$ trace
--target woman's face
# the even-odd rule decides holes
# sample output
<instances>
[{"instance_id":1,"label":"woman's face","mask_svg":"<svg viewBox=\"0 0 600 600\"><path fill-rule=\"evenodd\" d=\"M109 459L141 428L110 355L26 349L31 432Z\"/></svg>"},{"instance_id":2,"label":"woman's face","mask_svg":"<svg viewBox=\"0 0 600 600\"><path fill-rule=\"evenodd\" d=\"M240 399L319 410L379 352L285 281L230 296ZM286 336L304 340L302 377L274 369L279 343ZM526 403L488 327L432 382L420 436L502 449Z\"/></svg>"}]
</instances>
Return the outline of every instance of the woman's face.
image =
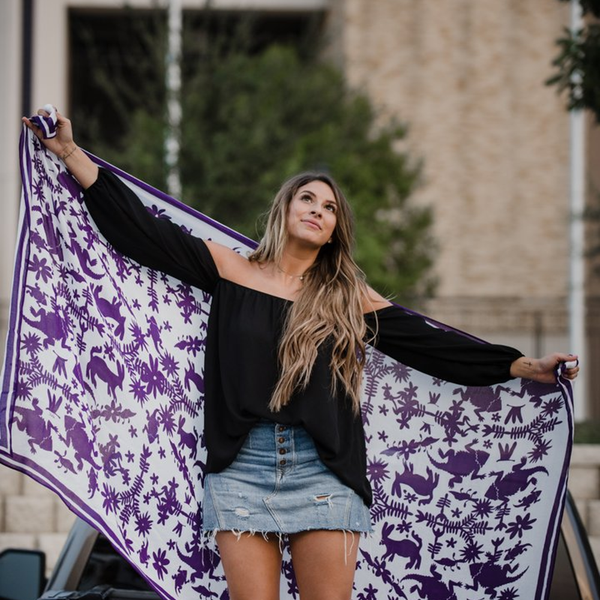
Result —
<instances>
[{"instance_id":1,"label":"woman's face","mask_svg":"<svg viewBox=\"0 0 600 600\"><path fill-rule=\"evenodd\" d=\"M288 239L293 239L315 247L321 247L331 239L336 226L338 206L333 191L330 186L320 180L314 180L299 188L289 203L287 221Z\"/></svg>"}]
</instances>

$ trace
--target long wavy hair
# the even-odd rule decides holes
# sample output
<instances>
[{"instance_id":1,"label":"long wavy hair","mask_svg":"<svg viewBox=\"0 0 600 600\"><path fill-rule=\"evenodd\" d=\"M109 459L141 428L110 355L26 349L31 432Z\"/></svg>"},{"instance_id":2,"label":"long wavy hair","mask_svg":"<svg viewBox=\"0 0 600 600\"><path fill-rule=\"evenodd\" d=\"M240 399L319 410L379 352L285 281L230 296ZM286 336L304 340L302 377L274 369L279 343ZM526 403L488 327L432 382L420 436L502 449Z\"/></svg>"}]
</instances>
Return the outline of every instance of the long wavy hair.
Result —
<instances>
[{"instance_id":1,"label":"long wavy hair","mask_svg":"<svg viewBox=\"0 0 600 600\"><path fill-rule=\"evenodd\" d=\"M352 253L354 242L354 221L350 206L337 184L327 174L307 172L295 176L284 183L275 197L268 215L265 232L257 249L249 256L249 260L262 264L273 263L277 266L281 261L288 237L287 220L290 202L300 188L313 181L321 181L330 187L337 203L337 223L330 242L322 246L314 263L304 275L302 288L287 315L278 351L280 376L268 407L276 413L289 402L294 392L305 389L308 384L320 345L326 343L331 346L332 395L337 395L340 386L350 398L354 412L358 415L360 389L365 358L365 341L366 327L363 314L363 300L368 292L364 275L353 259Z\"/></svg>"}]
</instances>

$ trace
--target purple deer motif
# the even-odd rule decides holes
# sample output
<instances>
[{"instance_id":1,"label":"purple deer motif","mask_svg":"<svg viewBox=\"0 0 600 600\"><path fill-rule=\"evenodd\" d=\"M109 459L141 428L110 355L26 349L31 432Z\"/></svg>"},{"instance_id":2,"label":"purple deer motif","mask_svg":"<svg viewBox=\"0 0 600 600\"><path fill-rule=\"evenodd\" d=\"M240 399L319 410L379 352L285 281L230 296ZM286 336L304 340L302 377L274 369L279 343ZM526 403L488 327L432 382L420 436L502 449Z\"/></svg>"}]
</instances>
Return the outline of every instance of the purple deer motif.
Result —
<instances>
[{"instance_id":1,"label":"purple deer motif","mask_svg":"<svg viewBox=\"0 0 600 600\"><path fill-rule=\"evenodd\" d=\"M394 529L393 524L384 523L382 529L382 539L381 544L385 545L386 551L382 557L383 561L389 559L393 560L397 556L408 558L407 569L420 568L421 560L422 539L414 533L410 533L415 541L408 539L396 540L391 538L390 535Z\"/></svg>"},{"instance_id":2,"label":"purple deer motif","mask_svg":"<svg viewBox=\"0 0 600 600\"><path fill-rule=\"evenodd\" d=\"M32 403L33 409L23 407L18 405L14 406L15 422L19 430L24 431L29 438L28 441L32 454L36 453L36 446L43 450L50 451L53 446L51 430L53 430L58 433L57 427L43 419L44 412L39 405L39 400L35 397ZM20 420L16 418L20 416Z\"/></svg>"},{"instance_id":3,"label":"purple deer motif","mask_svg":"<svg viewBox=\"0 0 600 600\"><path fill-rule=\"evenodd\" d=\"M404 462L404 471L401 473L397 473L392 489L392 493L400 498L401 494L401 486L405 485L411 488L418 495L424 498L418 502L421 504L425 504L431 501L435 489L439 481L439 475L434 473L428 466L426 470L427 474L426 478L413 472L413 466Z\"/></svg>"},{"instance_id":4,"label":"purple deer motif","mask_svg":"<svg viewBox=\"0 0 600 600\"><path fill-rule=\"evenodd\" d=\"M451 488L457 483L461 483L464 477L471 475L472 479L480 479L484 477L479 475L479 471L485 464L489 458L489 453L479 450L473 450L472 444L468 444L463 451L456 451L452 449L445 451L439 450L440 457L447 460L444 462L439 462L429 456L432 463L436 468L447 472L453 476L450 480L449 484Z\"/></svg>"},{"instance_id":5,"label":"purple deer motif","mask_svg":"<svg viewBox=\"0 0 600 600\"><path fill-rule=\"evenodd\" d=\"M96 376L107 384L107 392L114 398L116 398L116 388L123 389L124 369L123 364L117 363L117 373L113 373L103 359L99 356L94 355L102 351L100 347L92 347L90 354L91 356L86 368L86 377L91 380L92 385L96 388Z\"/></svg>"},{"instance_id":6,"label":"purple deer motif","mask_svg":"<svg viewBox=\"0 0 600 600\"><path fill-rule=\"evenodd\" d=\"M120 314L121 302L115 297L113 298L112 303L99 295L102 290L102 285L92 287L94 300L101 315L116 322L117 326L113 332L121 339L123 339L125 327L125 317Z\"/></svg>"}]
</instances>

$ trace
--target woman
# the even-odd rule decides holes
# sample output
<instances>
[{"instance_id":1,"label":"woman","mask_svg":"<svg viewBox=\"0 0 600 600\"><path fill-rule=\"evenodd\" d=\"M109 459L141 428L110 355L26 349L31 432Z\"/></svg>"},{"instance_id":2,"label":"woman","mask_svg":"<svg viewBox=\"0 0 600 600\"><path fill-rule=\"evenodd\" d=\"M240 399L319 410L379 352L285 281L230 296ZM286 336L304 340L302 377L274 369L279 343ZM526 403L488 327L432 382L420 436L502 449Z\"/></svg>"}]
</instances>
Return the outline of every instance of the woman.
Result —
<instances>
[{"instance_id":1,"label":"woman","mask_svg":"<svg viewBox=\"0 0 600 600\"><path fill-rule=\"evenodd\" d=\"M528 377L540 382L553 383L556 364L574 357L558 353L539 359L526 358L510 347L480 344L456 334L433 329L422 318L407 314L367 286L351 255L353 237L351 212L345 198L331 178L321 174L303 174L290 179L277 194L270 213L266 233L256 251L247 259L216 243L193 238L168 221L152 217L128 188L106 171L99 169L74 143L70 121L58 114L58 136L42 142L61 159L85 189L86 205L101 231L114 248L143 264L168 273L212 294L205 360L205 437L208 453L205 484L204 529L216 536L232 600L278 598L281 560L281 534L288 537L297 581L302 599L350 599L358 546L354 534L370 531L368 508L372 494L366 476L364 437L359 412L359 393L366 341L392 357L429 374L465 385L490 385L515 377ZM25 118L24 122L42 139L40 130ZM566 370L568 379L576 378L578 367Z\"/></svg>"}]
</instances>

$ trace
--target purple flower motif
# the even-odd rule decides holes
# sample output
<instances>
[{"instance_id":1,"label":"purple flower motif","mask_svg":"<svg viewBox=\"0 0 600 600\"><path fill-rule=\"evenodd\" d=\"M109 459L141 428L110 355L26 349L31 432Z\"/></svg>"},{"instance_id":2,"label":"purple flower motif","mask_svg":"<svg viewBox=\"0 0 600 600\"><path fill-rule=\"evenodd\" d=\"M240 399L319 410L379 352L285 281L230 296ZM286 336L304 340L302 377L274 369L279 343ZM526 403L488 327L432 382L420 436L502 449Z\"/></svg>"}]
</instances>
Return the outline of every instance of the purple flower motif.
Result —
<instances>
[{"instance_id":1,"label":"purple flower motif","mask_svg":"<svg viewBox=\"0 0 600 600\"><path fill-rule=\"evenodd\" d=\"M159 394L164 391L166 382L164 376L159 368L159 360L150 356L149 359L149 363L143 363L141 378L146 384L146 390L147 394L152 394L155 399L158 391Z\"/></svg>"},{"instance_id":2,"label":"purple flower motif","mask_svg":"<svg viewBox=\"0 0 600 600\"><path fill-rule=\"evenodd\" d=\"M130 425L129 432L130 436L133 438L137 437L137 429L132 425L131 427Z\"/></svg>"},{"instance_id":3,"label":"purple flower motif","mask_svg":"<svg viewBox=\"0 0 600 600\"><path fill-rule=\"evenodd\" d=\"M369 461L367 468L367 475L371 482L375 484L382 482L389 478L389 473L386 464L382 461L379 460Z\"/></svg>"},{"instance_id":4,"label":"purple flower motif","mask_svg":"<svg viewBox=\"0 0 600 600\"><path fill-rule=\"evenodd\" d=\"M130 391L133 395L137 402L144 404L147 399L146 387L138 380L134 380L129 387Z\"/></svg>"},{"instance_id":5,"label":"purple flower motif","mask_svg":"<svg viewBox=\"0 0 600 600\"><path fill-rule=\"evenodd\" d=\"M545 416L552 416L559 413L559 412L562 407L563 403L561 399L557 397L555 397L543 403L542 412Z\"/></svg>"},{"instance_id":6,"label":"purple flower motif","mask_svg":"<svg viewBox=\"0 0 600 600\"><path fill-rule=\"evenodd\" d=\"M523 517L517 514L515 521L509 523L505 531L510 534L511 539L518 535L519 539L522 537L524 531L532 529L532 525L536 522L537 519L531 519L530 515L528 514Z\"/></svg>"},{"instance_id":7,"label":"purple flower motif","mask_svg":"<svg viewBox=\"0 0 600 600\"><path fill-rule=\"evenodd\" d=\"M537 462L547 455L549 450L553 447L549 440L540 440L535 446L528 454L532 461L533 462Z\"/></svg>"},{"instance_id":8,"label":"purple flower motif","mask_svg":"<svg viewBox=\"0 0 600 600\"><path fill-rule=\"evenodd\" d=\"M374 588L372 584L370 584L365 588L364 588L363 592L357 595L358 600L377 600L377 595L378 589Z\"/></svg>"},{"instance_id":9,"label":"purple flower motif","mask_svg":"<svg viewBox=\"0 0 600 600\"><path fill-rule=\"evenodd\" d=\"M19 379L16 388L16 392L17 398L26 399L31 399L31 387L29 383L23 379Z\"/></svg>"},{"instance_id":10,"label":"purple flower motif","mask_svg":"<svg viewBox=\"0 0 600 600\"><path fill-rule=\"evenodd\" d=\"M164 370L168 376L172 377L176 372L178 367L178 363L172 355L166 352L160 359L161 364Z\"/></svg>"},{"instance_id":11,"label":"purple flower motif","mask_svg":"<svg viewBox=\"0 0 600 600\"><path fill-rule=\"evenodd\" d=\"M114 360L114 344L108 342L104 344L104 352L106 357L110 360Z\"/></svg>"},{"instance_id":12,"label":"purple flower motif","mask_svg":"<svg viewBox=\"0 0 600 600\"><path fill-rule=\"evenodd\" d=\"M386 442L388 438L388 434L384 431L380 431L379 433L378 431L378 437L381 441Z\"/></svg>"},{"instance_id":13,"label":"purple flower motif","mask_svg":"<svg viewBox=\"0 0 600 600\"><path fill-rule=\"evenodd\" d=\"M166 214L166 210L164 209L160 209L155 205L153 205L149 207L147 206L146 208L150 214L151 214L156 218L168 220L171 220L171 217Z\"/></svg>"},{"instance_id":14,"label":"purple flower motif","mask_svg":"<svg viewBox=\"0 0 600 600\"><path fill-rule=\"evenodd\" d=\"M523 423L522 410L523 406L510 406L507 414L503 423L507 424L510 422L515 423L520 422L518 423Z\"/></svg>"},{"instance_id":15,"label":"purple flower motif","mask_svg":"<svg viewBox=\"0 0 600 600\"><path fill-rule=\"evenodd\" d=\"M45 284L50 279L52 272L51 268L47 264L47 259L42 257L41 261L35 253L32 258L29 262L29 268L35 273L36 281L41 277Z\"/></svg>"},{"instance_id":16,"label":"purple flower motif","mask_svg":"<svg viewBox=\"0 0 600 600\"><path fill-rule=\"evenodd\" d=\"M170 560L166 556L166 551L160 549L156 552L152 553L153 560L152 565L161 581L164 577L167 573L166 565L170 564Z\"/></svg>"},{"instance_id":17,"label":"purple flower motif","mask_svg":"<svg viewBox=\"0 0 600 600\"><path fill-rule=\"evenodd\" d=\"M488 498L483 500L479 500L475 502L474 509L475 514L480 517L486 517L490 515L492 511L491 501Z\"/></svg>"},{"instance_id":18,"label":"purple flower motif","mask_svg":"<svg viewBox=\"0 0 600 600\"><path fill-rule=\"evenodd\" d=\"M21 343L22 346L28 353L31 358L40 350L42 346L38 335L33 333L28 333L23 336Z\"/></svg>"},{"instance_id":19,"label":"purple flower motif","mask_svg":"<svg viewBox=\"0 0 600 600\"><path fill-rule=\"evenodd\" d=\"M388 407L384 405L380 405L379 408L380 415L381 414L385 416L388 414Z\"/></svg>"},{"instance_id":20,"label":"purple flower motif","mask_svg":"<svg viewBox=\"0 0 600 600\"><path fill-rule=\"evenodd\" d=\"M146 536L151 529L154 522L150 518L149 513L145 513L136 517L136 524L135 529L141 536Z\"/></svg>"},{"instance_id":21,"label":"purple flower motif","mask_svg":"<svg viewBox=\"0 0 600 600\"><path fill-rule=\"evenodd\" d=\"M164 406L159 409L159 414L158 419L163 429L167 434L170 438L173 434L176 426L175 423L171 408Z\"/></svg>"},{"instance_id":22,"label":"purple flower motif","mask_svg":"<svg viewBox=\"0 0 600 600\"><path fill-rule=\"evenodd\" d=\"M117 492L114 488L104 484L103 489L101 493L104 499L103 503L103 507L108 513L115 512L119 504L119 500Z\"/></svg>"},{"instance_id":23,"label":"purple flower motif","mask_svg":"<svg viewBox=\"0 0 600 600\"><path fill-rule=\"evenodd\" d=\"M453 548L456 546L456 542L457 543L455 538L449 538L446 542L447 547L452 548Z\"/></svg>"},{"instance_id":24,"label":"purple flower motif","mask_svg":"<svg viewBox=\"0 0 600 600\"><path fill-rule=\"evenodd\" d=\"M52 369L52 373L57 373L66 377L67 373L66 372L66 366L67 360L57 355Z\"/></svg>"},{"instance_id":25,"label":"purple flower motif","mask_svg":"<svg viewBox=\"0 0 600 600\"><path fill-rule=\"evenodd\" d=\"M478 544L474 541L470 541L465 547L461 549L460 553L462 558L467 562L473 562L479 559L482 552L482 544Z\"/></svg>"},{"instance_id":26,"label":"purple flower motif","mask_svg":"<svg viewBox=\"0 0 600 600\"><path fill-rule=\"evenodd\" d=\"M147 341L146 336L141 329L137 323L135 323L130 326L130 330L135 342L141 350L147 350Z\"/></svg>"},{"instance_id":27,"label":"purple flower motif","mask_svg":"<svg viewBox=\"0 0 600 600\"><path fill-rule=\"evenodd\" d=\"M501 591L499 596L499 600L514 600L518 597L518 593L516 588L512 587Z\"/></svg>"}]
</instances>

